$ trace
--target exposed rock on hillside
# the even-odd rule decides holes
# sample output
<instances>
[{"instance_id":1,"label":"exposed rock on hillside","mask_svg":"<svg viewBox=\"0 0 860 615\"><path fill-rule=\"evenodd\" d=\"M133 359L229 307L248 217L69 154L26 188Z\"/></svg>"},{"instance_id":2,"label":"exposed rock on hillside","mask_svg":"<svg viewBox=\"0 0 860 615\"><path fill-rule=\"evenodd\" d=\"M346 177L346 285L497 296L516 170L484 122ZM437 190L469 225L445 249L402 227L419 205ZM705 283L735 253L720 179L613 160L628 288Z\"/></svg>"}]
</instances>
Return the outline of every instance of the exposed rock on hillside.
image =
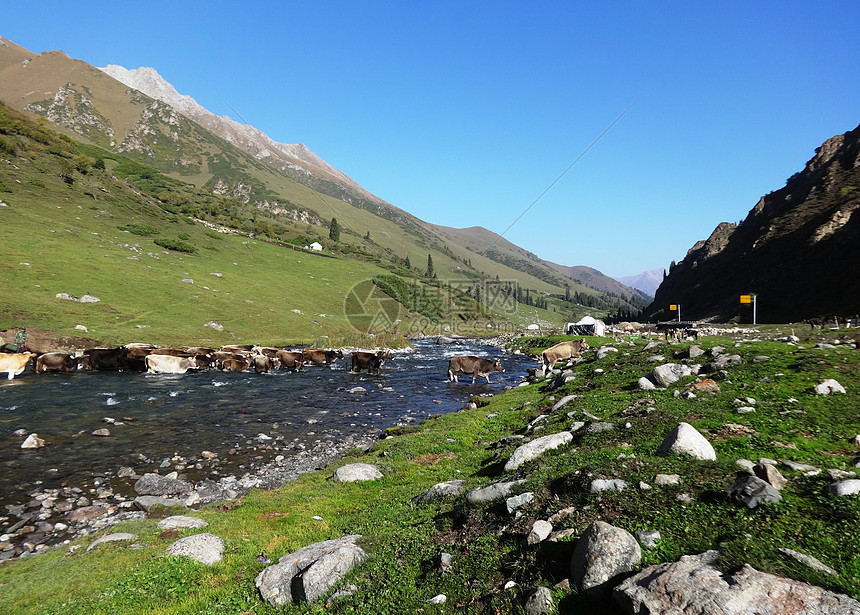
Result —
<instances>
[{"instance_id":1,"label":"exposed rock on hillside","mask_svg":"<svg viewBox=\"0 0 860 615\"><path fill-rule=\"evenodd\" d=\"M657 292L655 300L644 312L648 318L669 319L669 304L682 303L686 318L717 317L752 322L751 306L739 304L739 295L753 293L757 295L757 322L788 322L828 314L847 315L857 313L856 297L860 296L860 277L849 273L851 264L860 258L860 192L860 127L827 140L800 172L788 179L785 187L762 197L740 224L720 223L707 240L695 243L682 261L673 265Z\"/></svg>"}]
</instances>

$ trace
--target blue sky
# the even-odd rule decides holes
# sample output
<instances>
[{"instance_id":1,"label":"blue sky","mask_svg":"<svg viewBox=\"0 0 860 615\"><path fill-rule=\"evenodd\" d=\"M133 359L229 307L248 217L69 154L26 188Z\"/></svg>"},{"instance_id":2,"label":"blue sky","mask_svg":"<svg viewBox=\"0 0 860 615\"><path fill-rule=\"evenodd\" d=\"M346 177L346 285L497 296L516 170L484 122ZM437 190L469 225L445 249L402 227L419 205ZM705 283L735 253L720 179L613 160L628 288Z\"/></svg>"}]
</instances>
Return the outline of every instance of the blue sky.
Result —
<instances>
[{"instance_id":1,"label":"blue sky","mask_svg":"<svg viewBox=\"0 0 860 615\"><path fill-rule=\"evenodd\" d=\"M39 10L20 2L4 7L0 35L34 52L57 49L94 65L153 66L165 79L215 113L250 123L280 142L300 142L382 198L430 222L457 227L480 225L501 233L629 106L630 110L504 236L544 258L566 265L588 265L614 276L634 274L681 260L695 241L706 238L720 221L741 221L762 195L782 187L824 140L860 125L860 4L853 2L485 2L336 2L317 0L304 2L39 2Z\"/></svg>"}]
</instances>

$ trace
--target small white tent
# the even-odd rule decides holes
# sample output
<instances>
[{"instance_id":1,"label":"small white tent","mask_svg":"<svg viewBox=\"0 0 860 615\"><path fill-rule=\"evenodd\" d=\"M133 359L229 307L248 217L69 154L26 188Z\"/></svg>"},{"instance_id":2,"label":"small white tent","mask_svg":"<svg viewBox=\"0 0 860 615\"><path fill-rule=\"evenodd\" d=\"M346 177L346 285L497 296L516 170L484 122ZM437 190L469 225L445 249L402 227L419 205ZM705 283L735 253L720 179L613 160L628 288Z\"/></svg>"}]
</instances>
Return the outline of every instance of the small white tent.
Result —
<instances>
[{"instance_id":1,"label":"small white tent","mask_svg":"<svg viewBox=\"0 0 860 615\"><path fill-rule=\"evenodd\" d=\"M604 322L590 316L586 316L575 323L567 323L566 332L569 335L592 335L600 337L604 335L606 326Z\"/></svg>"}]
</instances>

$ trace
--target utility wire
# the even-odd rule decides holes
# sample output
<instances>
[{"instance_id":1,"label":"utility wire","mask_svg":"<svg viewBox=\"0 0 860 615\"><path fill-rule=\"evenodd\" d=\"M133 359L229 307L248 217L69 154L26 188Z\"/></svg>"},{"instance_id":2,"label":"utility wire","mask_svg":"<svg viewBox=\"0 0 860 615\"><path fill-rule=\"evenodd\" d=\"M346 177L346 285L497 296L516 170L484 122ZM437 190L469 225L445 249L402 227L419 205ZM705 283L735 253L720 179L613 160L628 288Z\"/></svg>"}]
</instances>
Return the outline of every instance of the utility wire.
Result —
<instances>
[{"instance_id":1,"label":"utility wire","mask_svg":"<svg viewBox=\"0 0 860 615\"><path fill-rule=\"evenodd\" d=\"M565 170L535 199L492 243L486 249L481 252L482 255L492 248L547 192L566 175L575 164L611 130L616 123L622 119L633 106L632 102L619 116L615 118L603 132L589 144Z\"/></svg>"}]
</instances>

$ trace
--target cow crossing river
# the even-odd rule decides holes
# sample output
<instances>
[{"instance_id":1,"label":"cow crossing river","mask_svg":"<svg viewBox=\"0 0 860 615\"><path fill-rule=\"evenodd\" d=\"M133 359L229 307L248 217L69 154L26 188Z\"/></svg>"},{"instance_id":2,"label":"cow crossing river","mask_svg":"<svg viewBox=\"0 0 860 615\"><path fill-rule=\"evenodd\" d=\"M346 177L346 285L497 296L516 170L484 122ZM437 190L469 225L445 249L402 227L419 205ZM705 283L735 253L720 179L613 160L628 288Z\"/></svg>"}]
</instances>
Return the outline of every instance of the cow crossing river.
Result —
<instances>
[{"instance_id":1,"label":"cow crossing river","mask_svg":"<svg viewBox=\"0 0 860 615\"><path fill-rule=\"evenodd\" d=\"M349 355L332 365L308 366L302 372L238 373L211 370L181 375L164 375L122 372L85 372L36 374L30 369L13 380L0 380L0 517L6 504L26 503L32 491L69 486L87 487L101 474L115 475L120 467L130 467L138 474L171 470L159 468L164 460L178 457L198 459L203 451L213 451L226 465L218 471L242 475L255 462L259 465L278 454L288 456L316 443L338 442L350 436L365 436L395 425L418 422L431 415L457 411L473 394L496 394L522 381L528 367L535 367L535 360L526 356L502 354L498 349L468 340L452 345L437 345L431 340L416 341L413 352L398 353L384 364L380 374L349 373ZM448 383L447 372L449 358L460 353L502 360L506 371L491 375L491 384ZM25 437L15 433L37 433L48 445L37 450L21 450ZM94 436L93 431L107 428L109 436Z\"/></svg>"}]
</instances>

